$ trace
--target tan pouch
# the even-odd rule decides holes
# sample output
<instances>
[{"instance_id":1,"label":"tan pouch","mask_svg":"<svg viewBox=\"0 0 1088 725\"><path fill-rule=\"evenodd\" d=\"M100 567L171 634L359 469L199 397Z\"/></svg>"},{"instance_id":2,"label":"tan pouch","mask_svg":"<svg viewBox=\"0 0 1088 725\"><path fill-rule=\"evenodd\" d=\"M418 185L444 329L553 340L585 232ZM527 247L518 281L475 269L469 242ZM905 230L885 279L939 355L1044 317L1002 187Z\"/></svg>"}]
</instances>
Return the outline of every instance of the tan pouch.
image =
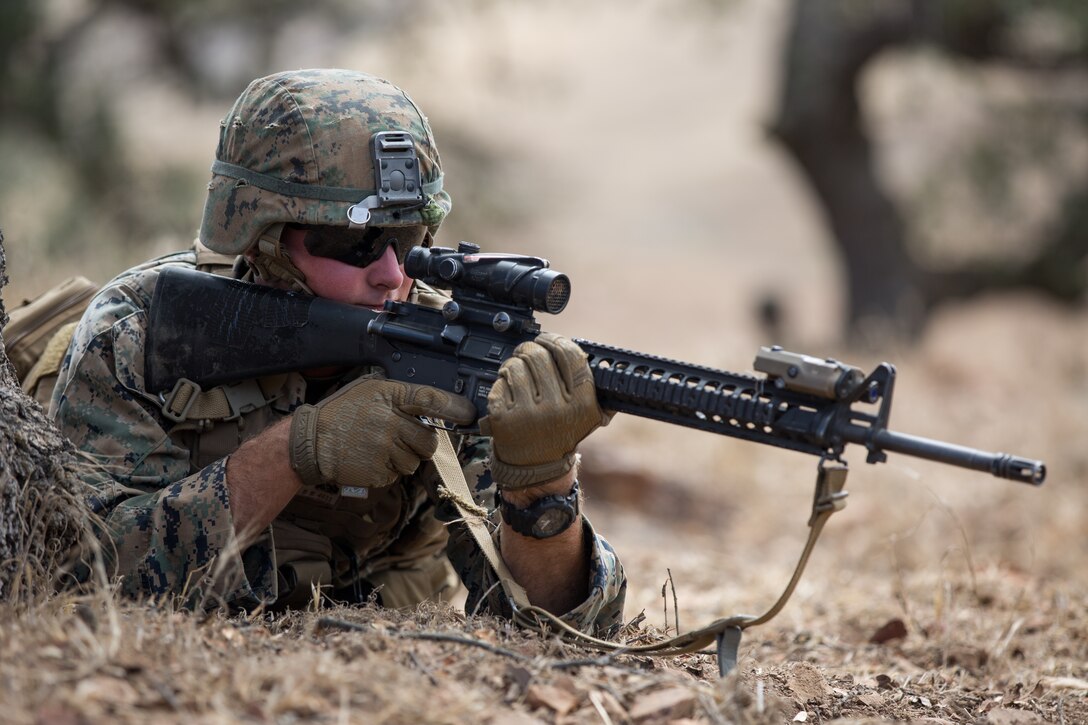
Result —
<instances>
[{"instance_id":1,"label":"tan pouch","mask_svg":"<svg viewBox=\"0 0 1088 725\"><path fill-rule=\"evenodd\" d=\"M74 328L72 324L78 321L100 287L84 277L78 276L69 279L9 312L9 320L2 333L6 351L25 390L32 393L33 389L28 389L28 383L32 383L31 388L36 387L39 380L53 374L58 370ZM63 332L67 338L62 347L60 341L52 345L51 341L58 332ZM51 360L42 362L47 349L52 353ZM31 382L30 375L36 366L35 377Z\"/></svg>"},{"instance_id":2,"label":"tan pouch","mask_svg":"<svg viewBox=\"0 0 1088 725\"><path fill-rule=\"evenodd\" d=\"M312 587L327 587L332 581L331 561L332 545L328 537L312 532L277 518L272 524L275 559L277 571L277 598L274 605L275 609L305 607L312 599Z\"/></svg>"},{"instance_id":3,"label":"tan pouch","mask_svg":"<svg viewBox=\"0 0 1088 725\"><path fill-rule=\"evenodd\" d=\"M450 601L457 597L462 589L460 580L445 554L448 535L446 528L430 511L419 516L400 532L397 540L380 556L368 563L366 579L380 589L381 604L393 608L412 607L424 601Z\"/></svg>"},{"instance_id":4,"label":"tan pouch","mask_svg":"<svg viewBox=\"0 0 1088 725\"><path fill-rule=\"evenodd\" d=\"M64 325L50 337L42 354L21 382L22 389L36 400L44 409L48 410L54 388L59 378L60 369L78 323L77 319Z\"/></svg>"},{"instance_id":5,"label":"tan pouch","mask_svg":"<svg viewBox=\"0 0 1088 725\"><path fill-rule=\"evenodd\" d=\"M424 601L451 601L458 595L461 588L460 580L444 553L439 553L372 574L367 578L379 591L382 605L391 608L411 608Z\"/></svg>"}]
</instances>

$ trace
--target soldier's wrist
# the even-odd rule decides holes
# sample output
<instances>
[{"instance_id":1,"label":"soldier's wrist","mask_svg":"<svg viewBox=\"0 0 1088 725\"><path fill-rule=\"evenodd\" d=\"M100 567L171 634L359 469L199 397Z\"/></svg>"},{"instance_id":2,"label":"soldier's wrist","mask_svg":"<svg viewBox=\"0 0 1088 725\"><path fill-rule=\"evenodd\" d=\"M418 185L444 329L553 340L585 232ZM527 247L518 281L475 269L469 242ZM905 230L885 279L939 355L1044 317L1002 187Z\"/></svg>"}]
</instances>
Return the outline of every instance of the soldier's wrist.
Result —
<instances>
[{"instance_id":1,"label":"soldier's wrist","mask_svg":"<svg viewBox=\"0 0 1088 725\"><path fill-rule=\"evenodd\" d=\"M532 486L519 489L508 489L499 487L502 498L515 507L524 507L541 498L553 495L567 495L572 487L575 479L572 474L564 477Z\"/></svg>"},{"instance_id":2,"label":"soldier's wrist","mask_svg":"<svg viewBox=\"0 0 1088 725\"><path fill-rule=\"evenodd\" d=\"M575 468L577 461L577 455L574 451L556 460L540 464L523 465L506 463L496 456L491 457L491 474L499 489L505 491L518 491L531 488L567 477Z\"/></svg>"}]
</instances>

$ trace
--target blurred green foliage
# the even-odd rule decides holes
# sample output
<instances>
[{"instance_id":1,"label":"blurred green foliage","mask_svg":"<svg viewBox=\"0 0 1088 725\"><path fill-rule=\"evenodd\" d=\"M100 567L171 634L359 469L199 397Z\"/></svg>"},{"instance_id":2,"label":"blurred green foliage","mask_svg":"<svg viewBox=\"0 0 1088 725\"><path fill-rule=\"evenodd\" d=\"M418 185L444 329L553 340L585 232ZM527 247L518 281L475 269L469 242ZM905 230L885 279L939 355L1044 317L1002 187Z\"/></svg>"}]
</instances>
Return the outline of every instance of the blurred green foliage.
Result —
<instances>
[{"instance_id":1,"label":"blurred green foliage","mask_svg":"<svg viewBox=\"0 0 1088 725\"><path fill-rule=\"evenodd\" d=\"M164 238L186 239L192 237L206 179L194 177L191 159L168 153L160 158L135 158L124 137L125 114L133 111L126 99L134 90L155 86L169 89L183 100L173 112L184 113L202 103L214 103L225 109L248 81L263 74L291 52L291 29L315 17L334 43L342 34L366 26L394 31L417 3L350 2L346 0L313 0L305 5L287 0L239 0L230 4L205 0L88 0L62 3L33 0L7 0L0 4L0 145L6 150L6 168L0 174L0 200L16 199L14 213L36 217L23 227L31 238L10 238L8 243L30 245L50 255L80 244L147 245L149 240ZM29 210L23 202L29 199L42 201L41 210ZM205 150L209 160L215 146Z\"/></svg>"}]
</instances>

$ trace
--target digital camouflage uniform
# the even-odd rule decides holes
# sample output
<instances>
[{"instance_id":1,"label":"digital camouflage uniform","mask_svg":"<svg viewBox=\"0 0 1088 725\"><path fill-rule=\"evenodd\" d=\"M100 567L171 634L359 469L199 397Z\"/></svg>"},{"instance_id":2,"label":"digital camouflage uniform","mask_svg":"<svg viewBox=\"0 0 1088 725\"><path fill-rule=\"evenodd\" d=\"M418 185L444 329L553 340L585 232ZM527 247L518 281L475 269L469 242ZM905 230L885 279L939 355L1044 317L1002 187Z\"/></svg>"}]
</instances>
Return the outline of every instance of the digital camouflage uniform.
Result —
<instances>
[{"instance_id":1,"label":"digital camouflage uniform","mask_svg":"<svg viewBox=\"0 0 1088 725\"><path fill-rule=\"evenodd\" d=\"M425 599L449 597L457 585L453 570L468 589L467 610L510 615L495 574L462 524L456 507L435 495L439 479L431 462L388 487L365 489L303 489L251 547L237 551L226 479L227 459L239 446L303 404L317 402L357 376L374 372L363 368L334 380L309 380L296 372L231 386L252 408L234 419L173 421L164 414L164 399L145 390L143 372L148 313L158 272L165 265L204 266L209 251L198 244L195 251L178 253L130 270L109 283L94 299L77 328L54 391L50 409L61 430L100 465L87 479L97 492L92 505L105 521L100 536L110 568L120 576L123 591L134 596L181 597L188 606L300 606L312 598L310 581L319 582L327 594L340 601L362 601L373 593L386 606L409 606ZM205 239L210 219L221 219L233 238L296 214L311 223L331 223L333 201L294 207L293 199L238 181L230 193L220 193L231 180L217 172L213 176L201 237ZM590 565L589 597L563 619L586 632L606 632L621 620L626 582L615 552L584 522ZM496 539L499 531L494 486L488 469L489 439L477 437L454 438L459 460L478 503L490 511ZM291 140L312 123L277 100L267 79L253 83L247 93L268 92L262 107L281 111L261 120L261 127L276 138L276 150L295 155ZM309 149L320 171L291 155L292 184L347 185L336 169L336 155L350 152L335 144L319 150L316 142ZM335 88L336 77L310 77L325 70L290 73L288 81L316 84L335 101L337 118L346 123L360 110L347 90ZM223 126L217 158L253 168L270 160L230 158L243 95ZM438 191L411 223L427 223L433 230L449 207L449 197ZM255 220L269 205L262 193L283 201L278 213ZM407 102L422 138L431 139L425 119ZM221 264L243 249L218 243ZM437 150L420 150L421 166L437 164ZM375 208L375 216L392 212Z\"/></svg>"}]
</instances>

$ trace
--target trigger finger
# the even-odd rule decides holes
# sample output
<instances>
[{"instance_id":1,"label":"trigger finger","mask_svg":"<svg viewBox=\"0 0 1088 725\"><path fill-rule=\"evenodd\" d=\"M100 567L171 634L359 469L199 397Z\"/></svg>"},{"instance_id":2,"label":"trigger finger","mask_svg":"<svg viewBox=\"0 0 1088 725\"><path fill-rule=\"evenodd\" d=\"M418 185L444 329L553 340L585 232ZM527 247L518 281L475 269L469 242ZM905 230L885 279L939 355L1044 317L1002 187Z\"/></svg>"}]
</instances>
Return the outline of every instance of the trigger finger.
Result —
<instances>
[{"instance_id":1,"label":"trigger finger","mask_svg":"<svg viewBox=\"0 0 1088 725\"><path fill-rule=\"evenodd\" d=\"M404 384L406 393L398 406L400 410L410 416L420 416L445 420L455 424L466 425L470 424L476 419L476 408L470 401L462 396L448 393L440 389L428 386Z\"/></svg>"}]
</instances>

